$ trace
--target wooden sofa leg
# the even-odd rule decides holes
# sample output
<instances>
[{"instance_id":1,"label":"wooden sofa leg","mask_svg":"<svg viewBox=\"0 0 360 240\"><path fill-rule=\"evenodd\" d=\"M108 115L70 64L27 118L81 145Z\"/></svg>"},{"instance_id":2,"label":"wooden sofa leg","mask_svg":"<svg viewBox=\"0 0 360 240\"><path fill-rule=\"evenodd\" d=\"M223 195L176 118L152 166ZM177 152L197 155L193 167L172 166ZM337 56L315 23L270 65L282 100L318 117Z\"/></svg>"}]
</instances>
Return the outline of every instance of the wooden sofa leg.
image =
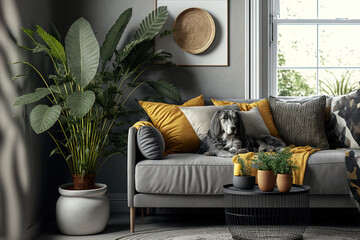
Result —
<instances>
[{"instance_id":1,"label":"wooden sofa leg","mask_svg":"<svg viewBox=\"0 0 360 240\"><path fill-rule=\"evenodd\" d=\"M150 215L150 208L148 206L147 211L147 215Z\"/></svg>"},{"instance_id":2,"label":"wooden sofa leg","mask_svg":"<svg viewBox=\"0 0 360 240\"><path fill-rule=\"evenodd\" d=\"M135 217L135 209L136 211L135 207L131 207L130 210L130 232L133 233L134 233Z\"/></svg>"}]
</instances>

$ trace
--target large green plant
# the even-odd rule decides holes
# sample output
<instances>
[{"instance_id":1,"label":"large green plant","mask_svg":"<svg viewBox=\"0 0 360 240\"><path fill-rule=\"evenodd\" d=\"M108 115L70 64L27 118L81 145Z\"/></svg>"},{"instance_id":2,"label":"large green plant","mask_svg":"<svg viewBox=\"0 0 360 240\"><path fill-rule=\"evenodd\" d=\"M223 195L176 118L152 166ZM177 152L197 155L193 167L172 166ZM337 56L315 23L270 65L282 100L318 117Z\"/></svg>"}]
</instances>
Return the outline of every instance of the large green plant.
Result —
<instances>
[{"instance_id":1,"label":"large green plant","mask_svg":"<svg viewBox=\"0 0 360 240\"><path fill-rule=\"evenodd\" d=\"M115 128L124 124L124 117L133 111L125 109L125 104L135 90L145 84L155 89L161 97L165 97L175 101L180 101L180 93L173 85L163 80L152 81L142 77L143 73L152 67L155 63L169 63L172 55L162 50L154 51L155 38L159 35L164 36L170 34L170 31L160 32L167 18L168 14L166 7L160 7L145 18L131 40L121 49L117 51L117 46L132 15L132 9L128 9L122 13L107 34L101 48L89 23L83 17L73 23L65 38L63 46L60 35L55 28L51 25L52 36L37 25L36 32L28 29L22 29L31 39L33 47L22 47L36 53L43 52L49 56L54 66L54 73L46 77L32 64L26 61L19 62L29 66L38 73L45 86L37 89L33 92L21 96L15 101L14 105L23 105L37 102L46 97L51 104L37 104L32 110L30 116L30 122L34 131L39 134L47 131L57 146L51 153L61 154L73 175L84 176L88 174L96 174L107 158L116 152L125 152L126 140L123 134L125 130ZM60 129L60 136L48 131L57 122Z\"/></svg>"}]
</instances>

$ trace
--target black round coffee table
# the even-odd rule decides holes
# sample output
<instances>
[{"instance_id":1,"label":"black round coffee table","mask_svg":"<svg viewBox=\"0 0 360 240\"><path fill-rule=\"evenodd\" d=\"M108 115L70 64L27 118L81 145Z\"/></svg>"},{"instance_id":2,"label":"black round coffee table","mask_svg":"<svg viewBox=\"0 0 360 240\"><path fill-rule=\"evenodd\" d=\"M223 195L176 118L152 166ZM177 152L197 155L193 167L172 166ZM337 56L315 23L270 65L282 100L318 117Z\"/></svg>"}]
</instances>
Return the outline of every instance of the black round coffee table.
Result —
<instances>
[{"instance_id":1,"label":"black round coffee table","mask_svg":"<svg viewBox=\"0 0 360 240\"><path fill-rule=\"evenodd\" d=\"M302 236L309 222L309 193L310 187L303 185L293 185L289 193L280 193L276 187L273 192L262 192L257 185L251 190L238 189L231 184L223 186L225 201L225 212L227 225L234 239L302 239Z\"/></svg>"}]
</instances>

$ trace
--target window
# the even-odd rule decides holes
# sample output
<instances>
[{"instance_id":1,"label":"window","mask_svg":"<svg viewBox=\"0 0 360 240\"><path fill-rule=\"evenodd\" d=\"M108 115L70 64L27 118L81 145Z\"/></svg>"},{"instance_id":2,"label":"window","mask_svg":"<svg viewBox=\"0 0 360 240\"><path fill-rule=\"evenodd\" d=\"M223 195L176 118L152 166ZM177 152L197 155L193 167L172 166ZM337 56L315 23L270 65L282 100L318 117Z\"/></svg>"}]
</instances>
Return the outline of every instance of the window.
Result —
<instances>
[{"instance_id":1,"label":"window","mask_svg":"<svg viewBox=\"0 0 360 240\"><path fill-rule=\"evenodd\" d=\"M290 96L300 96L324 94L339 95L348 93L356 88L360 79L360 0L273 0L271 5L270 36L270 74L269 91L271 95Z\"/></svg>"}]
</instances>

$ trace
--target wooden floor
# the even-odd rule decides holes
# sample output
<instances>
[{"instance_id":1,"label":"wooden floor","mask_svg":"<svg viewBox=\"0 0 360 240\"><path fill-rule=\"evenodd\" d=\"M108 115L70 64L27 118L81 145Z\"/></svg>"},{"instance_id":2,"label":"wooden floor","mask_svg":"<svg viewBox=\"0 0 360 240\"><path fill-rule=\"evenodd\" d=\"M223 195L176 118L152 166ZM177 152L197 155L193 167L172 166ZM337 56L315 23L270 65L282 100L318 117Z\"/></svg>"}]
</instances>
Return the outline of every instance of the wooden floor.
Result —
<instances>
[{"instance_id":1,"label":"wooden floor","mask_svg":"<svg viewBox=\"0 0 360 240\"><path fill-rule=\"evenodd\" d=\"M137 210L135 222L135 232L163 229L178 227L211 226L224 225L226 224L223 210L219 209L198 209L200 210L184 209L165 210L159 209L155 211L153 208L148 216L146 213L146 209L143 219L141 216L141 211ZM104 232L96 235L88 236L78 236L80 237L62 235L56 228L55 224L52 225L39 236L36 240L92 240L107 239L112 240L116 238L130 233L129 213L117 213L111 215L108 225ZM360 226L360 214L352 209L341 209L337 210L331 209L324 209L320 210L311 210L311 225L316 226L346 226L355 225Z\"/></svg>"}]
</instances>

